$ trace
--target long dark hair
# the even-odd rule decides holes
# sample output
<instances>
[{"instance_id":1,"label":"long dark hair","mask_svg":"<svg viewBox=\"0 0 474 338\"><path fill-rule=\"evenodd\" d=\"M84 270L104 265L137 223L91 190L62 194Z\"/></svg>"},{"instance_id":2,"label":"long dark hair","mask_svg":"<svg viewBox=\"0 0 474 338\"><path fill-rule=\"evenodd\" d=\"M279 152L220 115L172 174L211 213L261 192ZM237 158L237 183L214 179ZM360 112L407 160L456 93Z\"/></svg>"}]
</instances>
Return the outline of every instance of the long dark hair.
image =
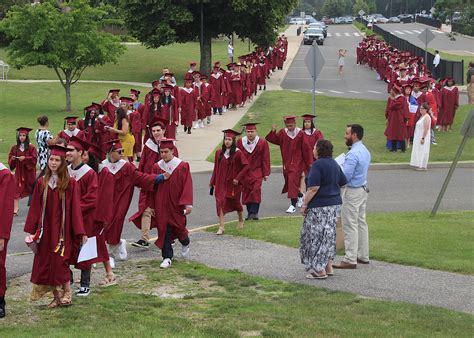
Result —
<instances>
[{"instance_id":1,"label":"long dark hair","mask_svg":"<svg viewBox=\"0 0 474 338\"><path fill-rule=\"evenodd\" d=\"M116 113L117 125L119 130L122 130L122 123L123 119L126 119L129 124L130 127L129 130L131 133L131 127L130 122L128 118L127 111L121 107L117 109Z\"/></svg>"},{"instance_id":2,"label":"long dark hair","mask_svg":"<svg viewBox=\"0 0 474 338\"><path fill-rule=\"evenodd\" d=\"M157 104L158 109L156 110L154 110L155 103L154 101L154 97L155 96L151 95L150 96L149 104L151 111L155 112L156 111L161 112L161 97Z\"/></svg>"},{"instance_id":3,"label":"long dark hair","mask_svg":"<svg viewBox=\"0 0 474 338\"><path fill-rule=\"evenodd\" d=\"M57 173L58 179L57 186L59 193L60 198L62 201L65 197L66 190L69 186L69 181L70 177L68 172L66 159L61 156L61 164L58 168ZM51 179L52 173L50 169L48 163L45 168L45 173L43 179L43 192L48 186L49 180Z\"/></svg>"},{"instance_id":4,"label":"long dark hair","mask_svg":"<svg viewBox=\"0 0 474 338\"><path fill-rule=\"evenodd\" d=\"M315 121L311 120L311 129L310 127L311 131L311 135L313 133L316 128L315 127L314 122ZM303 121L302 129L305 130L305 121Z\"/></svg>"},{"instance_id":5,"label":"long dark hair","mask_svg":"<svg viewBox=\"0 0 474 338\"><path fill-rule=\"evenodd\" d=\"M26 136L24 144L25 148L25 152L28 151L30 143L30 140L28 132L27 134L26 132ZM19 138L20 134L18 131L16 139L17 149L18 150L21 145L20 139Z\"/></svg>"},{"instance_id":6,"label":"long dark hair","mask_svg":"<svg viewBox=\"0 0 474 338\"><path fill-rule=\"evenodd\" d=\"M167 96L164 94L161 96L160 101L162 105L165 104L171 104L173 102L173 98L171 92L169 96ZM166 98L169 98L169 102L167 102L168 99Z\"/></svg>"},{"instance_id":7,"label":"long dark hair","mask_svg":"<svg viewBox=\"0 0 474 338\"><path fill-rule=\"evenodd\" d=\"M87 111L85 115L85 119L84 124L86 129L89 125L92 127L93 133L95 133L95 121L97 117L97 115L92 119L91 120L90 111ZM96 114L98 113L96 109Z\"/></svg>"},{"instance_id":8,"label":"long dark hair","mask_svg":"<svg viewBox=\"0 0 474 338\"><path fill-rule=\"evenodd\" d=\"M229 157L232 157L235 153L237 148L236 143L236 139L235 137L231 140L233 140L232 145L231 145L229 153ZM227 149L224 142L223 142L220 155L219 156L219 161L222 160L222 156L223 157L225 152ZM225 137L224 138L225 140Z\"/></svg>"},{"instance_id":9,"label":"long dark hair","mask_svg":"<svg viewBox=\"0 0 474 338\"><path fill-rule=\"evenodd\" d=\"M93 154L90 152L88 152L88 155L89 159L87 164L97 173L98 173L99 169L100 160Z\"/></svg>"}]
</instances>

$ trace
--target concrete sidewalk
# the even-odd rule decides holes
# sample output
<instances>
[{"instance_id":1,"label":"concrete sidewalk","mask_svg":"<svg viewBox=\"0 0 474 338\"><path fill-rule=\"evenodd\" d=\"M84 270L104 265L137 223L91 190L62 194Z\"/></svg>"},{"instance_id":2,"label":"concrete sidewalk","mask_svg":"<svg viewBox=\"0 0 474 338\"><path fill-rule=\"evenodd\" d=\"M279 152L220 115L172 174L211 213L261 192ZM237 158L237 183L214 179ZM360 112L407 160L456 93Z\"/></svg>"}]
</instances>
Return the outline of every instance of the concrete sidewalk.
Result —
<instances>
[{"instance_id":1,"label":"concrete sidewalk","mask_svg":"<svg viewBox=\"0 0 474 338\"><path fill-rule=\"evenodd\" d=\"M335 275L325 280L309 280L305 278L306 273L300 261L299 250L280 245L245 238L229 236L217 236L211 233L200 232L192 234L190 258L194 260L215 268L230 270L236 270L249 274L279 280L352 293L371 298L394 301L399 301L423 305L432 305L466 313L474 314L474 277L459 274L375 261L371 261L369 265L360 265L354 270L335 270Z\"/></svg>"}]
</instances>

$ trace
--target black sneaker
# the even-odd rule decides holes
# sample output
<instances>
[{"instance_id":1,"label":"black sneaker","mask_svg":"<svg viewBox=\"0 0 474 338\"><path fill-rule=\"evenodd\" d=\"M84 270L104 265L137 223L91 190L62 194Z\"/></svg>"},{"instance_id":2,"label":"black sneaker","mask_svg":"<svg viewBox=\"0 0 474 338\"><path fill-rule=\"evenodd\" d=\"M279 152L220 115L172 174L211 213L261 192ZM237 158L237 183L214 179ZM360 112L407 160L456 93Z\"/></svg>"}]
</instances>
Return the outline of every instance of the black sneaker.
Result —
<instances>
[{"instance_id":1,"label":"black sneaker","mask_svg":"<svg viewBox=\"0 0 474 338\"><path fill-rule=\"evenodd\" d=\"M81 287L79 291L79 292L76 293L77 296L83 297L87 297L90 293L90 288L86 287Z\"/></svg>"},{"instance_id":2,"label":"black sneaker","mask_svg":"<svg viewBox=\"0 0 474 338\"><path fill-rule=\"evenodd\" d=\"M4 303L3 305L0 305L0 318L4 318L6 315L6 311Z\"/></svg>"},{"instance_id":3,"label":"black sneaker","mask_svg":"<svg viewBox=\"0 0 474 338\"><path fill-rule=\"evenodd\" d=\"M138 240L138 241L131 244L132 246L142 248L149 248L149 243L146 241L142 239Z\"/></svg>"}]
</instances>

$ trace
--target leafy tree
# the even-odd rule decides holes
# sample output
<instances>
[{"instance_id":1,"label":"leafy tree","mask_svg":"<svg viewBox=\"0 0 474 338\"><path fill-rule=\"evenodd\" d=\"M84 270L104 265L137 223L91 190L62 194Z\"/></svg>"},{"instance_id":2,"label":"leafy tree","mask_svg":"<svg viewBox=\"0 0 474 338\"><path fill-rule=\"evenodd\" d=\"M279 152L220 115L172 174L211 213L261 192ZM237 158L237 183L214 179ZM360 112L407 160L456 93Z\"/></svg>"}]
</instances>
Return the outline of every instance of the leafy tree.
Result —
<instances>
[{"instance_id":1,"label":"leafy tree","mask_svg":"<svg viewBox=\"0 0 474 338\"><path fill-rule=\"evenodd\" d=\"M323 14L329 17L334 17L343 16L351 13L352 11L352 5L350 0L326 0L323 5L322 9L321 10Z\"/></svg>"},{"instance_id":2,"label":"leafy tree","mask_svg":"<svg viewBox=\"0 0 474 338\"><path fill-rule=\"evenodd\" d=\"M210 73L212 60L211 45L212 39L224 34L228 35L235 33L242 39L248 38L257 45L265 47L273 44L276 38L278 28L285 23L285 15L291 12L297 4L297 0L270 0L266 1L246 0L145 0L141 1L129 0L123 0L122 4L126 19L126 24L131 34L148 47L155 48L177 42L200 41L201 45L200 71L204 73ZM203 12L204 30L201 40L201 5Z\"/></svg>"},{"instance_id":3,"label":"leafy tree","mask_svg":"<svg viewBox=\"0 0 474 338\"><path fill-rule=\"evenodd\" d=\"M71 86L79 80L84 70L88 67L102 65L108 62L116 62L125 49L113 35L98 30L106 13L100 9L91 7L86 0L73 0L67 3L60 3L50 0L39 4L33 5L15 6L11 8L6 17L1 23L0 30L4 31L11 42L7 49L11 64L18 69L27 66L43 65L54 70L65 90L67 111L71 111Z\"/></svg>"},{"instance_id":4,"label":"leafy tree","mask_svg":"<svg viewBox=\"0 0 474 338\"><path fill-rule=\"evenodd\" d=\"M353 11L352 11L355 16L358 16L361 9L362 10L366 13L369 14L370 12L368 4L363 0L356 0L353 6Z\"/></svg>"}]
</instances>

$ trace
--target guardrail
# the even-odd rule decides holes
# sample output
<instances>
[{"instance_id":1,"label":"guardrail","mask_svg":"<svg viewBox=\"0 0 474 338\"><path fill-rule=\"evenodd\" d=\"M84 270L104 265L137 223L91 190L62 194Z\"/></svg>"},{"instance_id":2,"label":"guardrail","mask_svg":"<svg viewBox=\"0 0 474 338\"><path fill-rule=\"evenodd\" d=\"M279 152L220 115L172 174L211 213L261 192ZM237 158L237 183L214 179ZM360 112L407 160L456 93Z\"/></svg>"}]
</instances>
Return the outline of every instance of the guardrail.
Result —
<instances>
[{"instance_id":1,"label":"guardrail","mask_svg":"<svg viewBox=\"0 0 474 338\"><path fill-rule=\"evenodd\" d=\"M442 24L443 23L439 20L428 17L421 16L417 15L415 18L415 22L423 24L434 27L440 29Z\"/></svg>"}]
</instances>

